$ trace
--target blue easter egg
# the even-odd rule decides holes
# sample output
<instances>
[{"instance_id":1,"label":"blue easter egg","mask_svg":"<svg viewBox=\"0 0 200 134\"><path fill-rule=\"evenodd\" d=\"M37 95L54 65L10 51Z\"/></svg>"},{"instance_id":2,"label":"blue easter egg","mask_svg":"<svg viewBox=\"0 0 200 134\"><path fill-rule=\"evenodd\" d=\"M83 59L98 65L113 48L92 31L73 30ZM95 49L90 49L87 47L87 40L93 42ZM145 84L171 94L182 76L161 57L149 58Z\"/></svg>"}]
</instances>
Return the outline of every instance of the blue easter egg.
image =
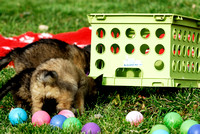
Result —
<instances>
[{"instance_id":1,"label":"blue easter egg","mask_svg":"<svg viewBox=\"0 0 200 134\"><path fill-rule=\"evenodd\" d=\"M12 125L15 125L20 124L26 121L27 121L27 117L28 119L26 111L24 109L20 108L15 108L11 110L9 114L9 119Z\"/></svg>"},{"instance_id":2,"label":"blue easter egg","mask_svg":"<svg viewBox=\"0 0 200 134\"><path fill-rule=\"evenodd\" d=\"M168 134L170 133L166 131L161 129L159 129L155 131L151 134Z\"/></svg>"},{"instance_id":3,"label":"blue easter egg","mask_svg":"<svg viewBox=\"0 0 200 134\"><path fill-rule=\"evenodd\" d=\"M56 115L51 119L50 124L50 125L54 127L58 127L62 129L63 122L67 119L65 116L61 115Z\"/></svg>"},{"instance_id":4,"label":"blue easter egg","mask_svg":"<svg viewBox=\"0 0 200 134\"><path fill-rule=\"evenodd\" d=\"M189 134L200 134L200 124L196 124L194 125L193 125L189 128L188 133Z\"/></svg>"}]
</instances>

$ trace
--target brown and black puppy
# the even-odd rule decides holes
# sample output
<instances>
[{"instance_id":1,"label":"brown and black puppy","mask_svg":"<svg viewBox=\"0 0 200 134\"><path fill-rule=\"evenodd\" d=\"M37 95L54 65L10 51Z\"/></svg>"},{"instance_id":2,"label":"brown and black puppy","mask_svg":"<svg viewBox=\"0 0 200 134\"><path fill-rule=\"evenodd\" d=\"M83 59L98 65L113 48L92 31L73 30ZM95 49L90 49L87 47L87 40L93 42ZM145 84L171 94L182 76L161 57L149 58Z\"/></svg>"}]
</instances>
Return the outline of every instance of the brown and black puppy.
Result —
<instances>
[{"instance_id":1,"label":"brown and black puppy","mask_svg":"<svg viewBox=\"0 0 200 134\"><path fill-rule=\"evenodd\" d=\"M60 58L53 58L39 65L36 69L32 68L26 69L22 71L9 80L2 88L4 90L0 94L0 99L10 91L12 91L14 99L17 105L17 107L21 107L26 108L27 106L32 107L32 112L34 112L43 109L44 106L45 105L47 111L50 109L55 112L64 109L78 109L81 114L84 111L85 99L95 96L97 93L98 89L101 85L102 79L102 75L94 79L85 75L83 71L82 71L71 62L68 60ZM48 104L47 100L56 100L55 106L50 104L49 106L44 104Z\"/></svg>"},{"instance_id":2,"label":"brown and black puppy","mask_svg":"<svg viewBox=\"0 0 200 134\"><path fill-rule=\"evenodd\" d=\"M10 89L8 85L10 83L15 83L15 89L18 87L21 88L17 90L12 90L13 95L14 99L17 104L17 106L21 106L23 101L18 101L24 96L18 95L18 92L20 92L24 90L27 90L29 85L30 79L30 75L26 75L31 73L37 66L46 61L52 58L60 58L67 59L70 61L81 70L86 73L90 72L89 71L90 61L90 54L89 52L74 45L70 45L62 41L54 39L42 39L38 41L30 44L22 48L17 48L12 51L5 56L6 57L1 57L0 62L0 69L8 65L10 61L14 61L15 66L16 74L17 77L10 80L10 82L1 88L0 99L10 91ZM17 83L17 79L21 78L21 83Z\"/></svg>"},{"instance_id":3,"label":"brown and black puppy","mask_svg":"<svg viewBox=\"0 0 200 134\"><path fill-rule=\"evenodd\" d=\"M35 68L42 63L52 58L60 58L67 59L73 63L79 68L85 72L86 73L90 72L89 71L90 63L90 52L80 48L75 45L70 45L62 41L55 39L42 39L38 41L37 41L26 46L22 48L17 48L12 51L9 53L4 57L0 57L0 70L1 70L9 64L9 62L14 61L15 67L16 72L18 73L27 68Z\"/></svg>"},{"instance_id":4,"label":"brown and black puppy","mask_svg":"<svg viewBox=\"0 0 200 134\"><path fill-rule=\"evenodd\" d=\"M85 98L88 94L89 95L91 96L96 94L97 92L96 86L97 86L94 79L85 75L86 74L70 61L65 59L59 58L53 58L39 65L33 73L31 79L30 88L32 100L32 113L36 113L34 112L41 110L45 99L55 99L57 103L56 109L59 111L65 109L67 109L72 110L73 106L81 113L84 111Z\"/></svg>"}]
</instances>

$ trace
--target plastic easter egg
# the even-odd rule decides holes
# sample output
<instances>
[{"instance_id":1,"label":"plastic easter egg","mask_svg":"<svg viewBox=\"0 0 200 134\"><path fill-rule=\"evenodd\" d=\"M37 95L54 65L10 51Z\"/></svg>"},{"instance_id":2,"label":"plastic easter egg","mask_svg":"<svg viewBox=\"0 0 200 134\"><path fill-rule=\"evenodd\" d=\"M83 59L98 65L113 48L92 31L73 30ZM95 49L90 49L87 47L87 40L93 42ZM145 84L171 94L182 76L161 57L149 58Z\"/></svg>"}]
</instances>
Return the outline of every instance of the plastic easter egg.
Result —
<instances>
[{"instance_id":1,"label":"plastic easter egg","mask_svg":"<svg viewBox=\"0 0 200 134\"><path fill-rule=\"evenodd\" d=\"M33 114L32 118L32 122L34 125L34 126L38 125L36 126L40 126L44 124L49 124L51 119L49 114L45 111L41 110L42 111L38 111Z\"/></svg>"},{"instance_id":2,"label":"plastic easter egg","mask_svg":"<svg viewBox=\"0 0 200 134\"><path fill-rule=\"evenodd\" d=\"M196 121L192 120L187 120L183 122L180 128L180 134L187 134L190 127L196 124L198 124Z\"/></svg>"},{"instance_id":3,"label":"plastic easter egg","mask_svg":"<svg viewBox=\"0 0 200 134\"><path fill-rule=\"evenodd\" d=\"M58 115L63 115L68 118L71 117L75 117L74 113L72 111L68 110L63 110L59 112Z\"/></svg>"},{"instance_id":4,"label":"plastic easter egg","mask_svg":"<svg viewBox=\"0 0 200 134\"><path fill-rule=\"evenodd\" d=\"M26 121L27 121L27 117L28 119L26 111L24 109L20 108L15 108L11 110L9 114L9 119L12 125L15 125L20 124Z\"/></svg>"},{"instance_id":5,"label":"plastic easter egg","mask_svg":"<svg viewBox=\"0 0 200 134\"><path fill-rule=\"evenodd\" d=\"M80 120L74 117L69 117L71 118L67 118L64 122L62 126L64 130L65 129L77 129L78 131L81 130L82 126L81 122L79 121Z\"/></svg>"},{"instance_id":6,"label":"plastic easter egg","mask_svg":"<svg viewBox=\"0 0 200 134\"><path fill-rule=\"evenodd\" d=\"M91 122L90 122L86 124L85 124L82 129L81 131L85 134L97 134L101 132L101 130L99 126L95 123Z\"/></svg>"},{"instance_id":7,"label":"plastic easter egg","mask_svg":"<svg viewBox=\"0 0 200 134\"><path fill-rule=\"evenodd\" d=\"M132 111L128 113L126 117L126 121L130 122L132 126L133 125L138 126L143 120L144 118L142 114L140 112L136 111Z\"/></svg>"},{"instance_id":8,"label":"plastic easter egg","mask_svg":"<svg viewBox=\"0 0 200 134\"><path fill-rule=\"evenodd\" d=\"M170 132L168 128L164 125L160 124L158 124L156 125L151 128L150 134L152 134L154 131L162 129L160 130L164 130L168 132L169 133Z\"/></svg>"},{"instance_id":9,"label":"plastic easter egg","mask_svg":"<svg viewBox=\"0 0 200 134\"><path fill-rule=\"evenodd\" d=\"M53 117L52 118L50 122L50 125L54 127L57 127L62 129L63 122L67 119L64 115L56 115Z\"/></svg>"},{"instance_id":10,"label":"plastic easter egg","mask_svg":"<svg viewBox=\"0 0 200 134\"><path fill-rule=\"evenodd\" d=\"M181 116L179 116L181 115L175 112L169 112L171 113L167 113L165 116L163 121L166 126L170 129L173 129L171 128L175 129L179 128L183 122L183 120Z\"/></svg>"},{"instance_id":11,"label":"plastic easter egg","mask_svg":"<svg viewBox=\"0 0 200 134\"><path fill-rule=\"evenodd\" d=\"M187 134L200 134L200 124L194 124L196 125L192 125L189 129Z\"/></svg>"},{"instance_id":12,"label":"plastic easter egg","mask_svg":"<svg viewBox=\"0 0 200 134\"><path fill-rule=\"evenodd\" d=\"M168 134L170 133L165 130L160 129L155 131L151 134Z\"/></svg>"}]
</instances>

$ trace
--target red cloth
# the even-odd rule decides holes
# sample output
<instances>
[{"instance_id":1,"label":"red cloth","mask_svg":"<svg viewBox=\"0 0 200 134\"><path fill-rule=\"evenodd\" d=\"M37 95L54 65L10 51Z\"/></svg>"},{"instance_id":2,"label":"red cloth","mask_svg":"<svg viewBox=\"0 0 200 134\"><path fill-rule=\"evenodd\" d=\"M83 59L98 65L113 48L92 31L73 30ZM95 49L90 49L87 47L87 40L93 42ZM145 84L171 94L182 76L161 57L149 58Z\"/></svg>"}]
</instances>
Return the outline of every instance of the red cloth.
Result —
<instances>
[{"instance_id":1,"label":"red cloth","mask_svg":"<svg viewBox=\"0 0 200 134\"><path fill-rule=\"evenodd\" d=\"M70 44L75 44L80 47L82 48L86 46L91 44L91 29L87 27L84 27L78 30L79 31L70 32L55 34L43 33L39 33L27 32L23 34L18 36L12 37L7 38L0 35L0 57L2 57L6 55L8 53L13 49L17 47L22 47L26 46L26 45L39 40L40 39L51 38L58 39Z\"/></svg>"}]
</instances>

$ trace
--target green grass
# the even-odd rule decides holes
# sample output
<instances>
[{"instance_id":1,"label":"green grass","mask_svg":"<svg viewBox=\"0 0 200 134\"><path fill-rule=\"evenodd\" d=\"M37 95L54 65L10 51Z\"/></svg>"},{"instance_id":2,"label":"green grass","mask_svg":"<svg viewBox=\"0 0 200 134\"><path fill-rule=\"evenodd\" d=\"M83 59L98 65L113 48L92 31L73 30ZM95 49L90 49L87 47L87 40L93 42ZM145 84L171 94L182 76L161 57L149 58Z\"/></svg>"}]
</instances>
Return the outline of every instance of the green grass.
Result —
<instances>
[{"instance_id":1,"label":"green grass","mask_svg":"<svg viewBox=\"0 0 200 134\"><path fill-rule=\"evenodd\" d=\"M39 24L44 24L49 26L49 28L46 32L54 34L64 32L75 31L83 27L88 27L89 25L86 15L90 13L174 13L193 17L200 18L200 0L179 0L175 1L167 0L142 0L103 0L99 1L95 0L43 0L39 1L27 0L11 0L13 1L0 0L0 34L7 37L17 36L28 31L39 33L43 32L38 29ZM100 91L96 102L94 102L94 107L87 106L87 110L83 115L78 117L83 124L90 122L96 122L101 128L103 133L124 133L147 134L153 125L163 123L163 119L165 114L171 111L177 112L182 116L184 120L189 119L200 121L200 90L198 89L157 88L127 87L105 87ZM51 129L48 125L40 127L33 127L31 123L31 115L29 111L27 111L29 117L27 122L17 126L12 126L8 119L8 114L10 109L15 106L10 93L0 101L0 133L70 133L81 133L77 131L55 130ZM144 116L144 121L137 127L131 125L125 121L125 116L132 110L140 111ZM0 88L15 72L11 69L5 69L0 72ZM172 130L171 134L179 134L179 130ZM100 119L95 118L96 113L102 115Z\"/></svg>"}]
</instances>

